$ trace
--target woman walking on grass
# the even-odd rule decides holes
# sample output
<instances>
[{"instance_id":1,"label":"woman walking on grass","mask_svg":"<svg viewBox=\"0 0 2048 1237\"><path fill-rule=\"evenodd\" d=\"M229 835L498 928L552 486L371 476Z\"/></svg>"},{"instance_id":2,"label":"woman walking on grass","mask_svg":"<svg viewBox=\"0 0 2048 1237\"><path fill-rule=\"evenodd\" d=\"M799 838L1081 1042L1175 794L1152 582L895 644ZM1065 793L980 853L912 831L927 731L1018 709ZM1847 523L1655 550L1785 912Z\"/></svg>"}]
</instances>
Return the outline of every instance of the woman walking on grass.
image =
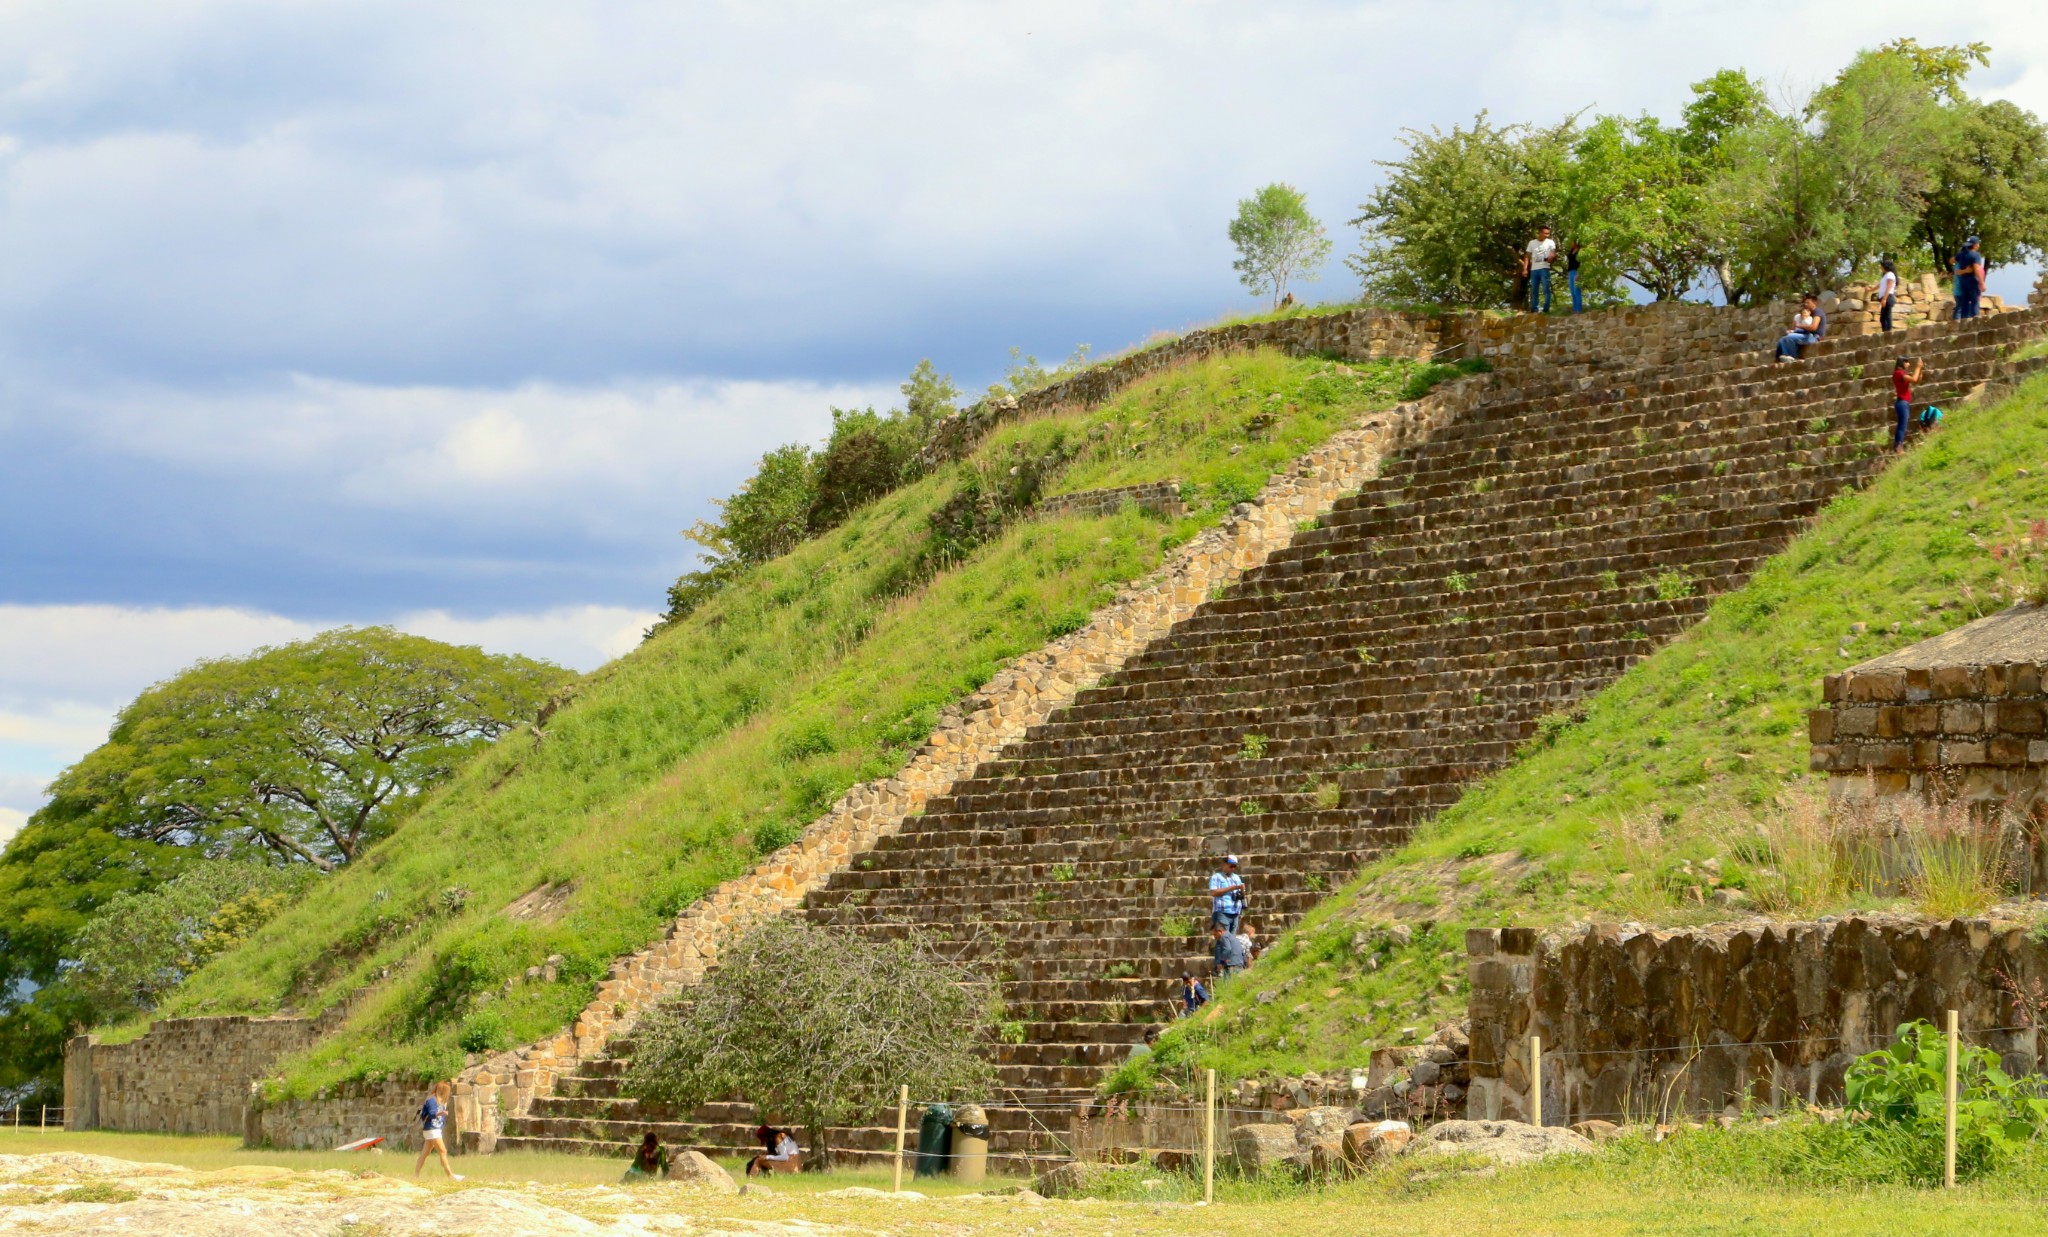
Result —
<instances>
[{"instance_id":1,"label":"woman walking on grass","mask_svg":"<svg viewBox=\"0 0 2048 1237\"><path fill-rule=\"evenodd\" d=\"M446 1122L451 1086L446 1080L435 1083L431 1092L421 1106L417 1115L421 1124L422 1145L415 1167L415 1177L420 1175L430 1150L438 1153L443 1170L451 1180L461 1181L464 1177L453 1173L445 1146L444 1129Z\"/></svg>"}]
</instances>

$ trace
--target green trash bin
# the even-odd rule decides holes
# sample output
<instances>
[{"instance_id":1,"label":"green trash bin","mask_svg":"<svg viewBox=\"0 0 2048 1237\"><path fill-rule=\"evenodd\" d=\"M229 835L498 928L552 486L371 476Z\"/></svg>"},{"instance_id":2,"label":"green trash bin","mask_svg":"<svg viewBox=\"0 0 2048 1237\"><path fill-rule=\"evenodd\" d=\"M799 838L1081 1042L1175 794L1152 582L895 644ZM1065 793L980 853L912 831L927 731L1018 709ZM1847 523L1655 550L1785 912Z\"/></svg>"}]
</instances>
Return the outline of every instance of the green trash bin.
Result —
<instances>
[{"instance_id":1,"label":"green trash bin","mask_svg":"<svg viewBox=\"0 0 2048 1237\"><path fill-rule=\"evenodd\" d=\"M918 1178L943 1175L947 1170L951 1153L951 1140L954 1118L950 1105L939 1103L927 1106L920 1123L914 1174Z\"/></svg>"}]
</instances>

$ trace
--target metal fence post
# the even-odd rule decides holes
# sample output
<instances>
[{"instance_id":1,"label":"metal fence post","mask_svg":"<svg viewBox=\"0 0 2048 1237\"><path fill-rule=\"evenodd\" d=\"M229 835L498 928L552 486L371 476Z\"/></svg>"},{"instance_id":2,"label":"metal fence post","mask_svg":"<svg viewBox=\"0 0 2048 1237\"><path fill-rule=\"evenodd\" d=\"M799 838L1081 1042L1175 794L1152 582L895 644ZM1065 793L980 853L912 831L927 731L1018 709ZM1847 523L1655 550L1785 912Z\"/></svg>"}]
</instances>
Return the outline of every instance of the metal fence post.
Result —
<instances>
[{"instance_id":1,"label":"metal fence post","mask_svg":"<svg viewBox=\"0 0 2048 1237\"><path fill-rule=\"evenodd\" d=\"M1213 1202L1214 1156L1215 1150L1216 1072L1213 1068L1206 1070L1204 1150L1204 1204Z\"/></svg>"},{"instance_id":2,"label":"metal fence post","mask_svg":"<svg viewBox=\"0 0 2048 1237\"><path fill-rule=\"evenodd\" d=\"M1531 1124L1538 1126L1544 1125L1542 1092L1541 1040L1539 1035L1532 1034L1529 1039L1530 1067L1530 1104Z\"/></svg>"},{"instance_id":3,"label":"metal fence post","mask_svg":"<svg viewBox=\"0 0 2048 1237\"><path fill-rule=\"evenodd\" d=\"M1956 1133L1958 1109L1958 1081L1959 1019L1958 1011L1949 1009L1946 1016L1946 1061L1944 1135L1944 1186L1952 1189L1956 1183Z\"/></svg>"}]
</instances>

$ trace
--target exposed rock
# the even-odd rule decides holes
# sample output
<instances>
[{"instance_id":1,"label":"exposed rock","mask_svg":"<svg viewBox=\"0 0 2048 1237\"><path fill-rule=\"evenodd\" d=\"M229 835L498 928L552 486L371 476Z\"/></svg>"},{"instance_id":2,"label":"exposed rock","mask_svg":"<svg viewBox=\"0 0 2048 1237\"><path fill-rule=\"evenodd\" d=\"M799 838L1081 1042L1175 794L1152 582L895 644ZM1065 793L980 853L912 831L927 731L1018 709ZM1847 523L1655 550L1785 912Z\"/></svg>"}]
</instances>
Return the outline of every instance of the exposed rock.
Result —
<instances>
[{"instance_id":1,"label":"exposed rock","mask_svg":"<svg viewBox=\"0 0 2048 1237\"><path fill-rule=\"evenodd\" d=\"M867 1198L897 1201L922 1201L928 1196L916 1191L905 1190L892 1192L869 1187L853 1186L822 1192L819 1197L832 1198Z\"/></svg>"},{"instance_id":2,"label":"exposed rock","mask_svg":"<svg viewBox=\"0 0 2048 1237\"><path fill-rule=\"evenodd\" d=\"M1055 1167L1036 1178L1032 1188L1038 1195L1049 1198L1069 1198L1083 1196L1118 1168L1113 1165L1076 1161L1072 1161Z\"/></svg>"},{"instance_id":3,"label":"exposed rock","mask_svg":"<svg viewBox=\"0 0 2048 1237\"><path fill-rule=\"evenodd\" d=\"M1475 1153L1502 1165L1517 1165L1535 1162L1559 1154L1587 1153L1593 1149L1593 1143L1582 1135L1561 1127L1540 1127L1517 1121L1456 1120L1443 1122L1429 1129L1408 1145L1407 1154L1447 1154L1464 1152Z\"/></svg>"},{"instance_id":4,"label":"exposed rock","mask_svg":"<svg viewBox=\"0 0 2048 1237\"><path fill-rule=\"evenodd\" d=\"M1291 1163L1299 1150L1293 1124L1266 1123L1240 1125L1231 1130L1232 1153L1240 1172L1247 1176L1257 1177Z\"/></svg>"},{"instance_id":5,"label":"exposed rock","mask_svg":"<svg viewBox=\"0 0 2048 1237\"><path fill-rule=\"evenodd\" d=\"M1324 1138L1340 1135L1345 1128L1357 1120L1355 1110L1332 1106L1320 1106L1305 1109L1297 1118L1290 1114L1294 1122L1296 1141L1304 1147Z\"/></svg>"},{"instance_id":6,"label":"exposed rock","mask_svg":"<svg viewBox=\"0 0 2048 1237\"><path fill-rule=\"evenodd\" d=\"M1575 1123L1569 1128L1574 1132L1597 1144L1611 1141L1622 1136L1622 1128L1615 1123L1603 1120L1593 1119Z\"/></svg>"},{"instance_id":7,"label":"exposed rock","mask_svg":"<svg viewBox=\"0 0 2048 1237\"><path fill-rule=\"evenodd\" d=\"M718 1194L737 1194L740 1186L726 1170L708 1157L694 1150L681 1149L671 1157L668 1179L695 1188Z\"/></svg>"},{"instance_id":8,"label":"exposed rock","mask_svg":"<svg viewBox=\"0 0 2048 1237\"><path fill-rule=\"evenodd\" d=\"M1412 1129L1406 1121L1389 1120L1375 1123L1359 1122L1347 1128L1344 1137L1344 1150L1347 1159L1362 1167L1387 1159L1398 1153L1409 1144L1413 1137Z\"/></svg>"}]
</instances>

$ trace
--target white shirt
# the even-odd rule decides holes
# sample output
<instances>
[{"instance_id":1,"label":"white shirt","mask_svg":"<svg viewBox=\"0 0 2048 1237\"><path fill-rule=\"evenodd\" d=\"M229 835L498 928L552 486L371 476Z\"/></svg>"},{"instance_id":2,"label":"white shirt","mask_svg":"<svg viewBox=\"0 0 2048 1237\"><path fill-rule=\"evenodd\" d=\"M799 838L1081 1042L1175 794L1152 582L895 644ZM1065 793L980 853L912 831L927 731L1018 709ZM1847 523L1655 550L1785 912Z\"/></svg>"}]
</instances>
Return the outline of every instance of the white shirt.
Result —
<instances>
[{"instance_id":1,"label":"white shirt","mask_svg":"<svg viewBox=\"0 0 2048 1237\"><path fill-rule=\"evenodd\" d=\"M1893 295L1899 282L1896 272L1888 271L1882 276L1875 298L1881 302Z\"/></svg>"},{"instance_id":2,"label":"white shirt","mask_svg":"<svg viewBox=\"0 0 2048 1237\"><path fill-rule=\"evenodd\" d=\"M1554 239L1530 240L1527 246L1530 271L1548 269L1558 249L1558 242Z\"/></svg>"}]
</instances>

